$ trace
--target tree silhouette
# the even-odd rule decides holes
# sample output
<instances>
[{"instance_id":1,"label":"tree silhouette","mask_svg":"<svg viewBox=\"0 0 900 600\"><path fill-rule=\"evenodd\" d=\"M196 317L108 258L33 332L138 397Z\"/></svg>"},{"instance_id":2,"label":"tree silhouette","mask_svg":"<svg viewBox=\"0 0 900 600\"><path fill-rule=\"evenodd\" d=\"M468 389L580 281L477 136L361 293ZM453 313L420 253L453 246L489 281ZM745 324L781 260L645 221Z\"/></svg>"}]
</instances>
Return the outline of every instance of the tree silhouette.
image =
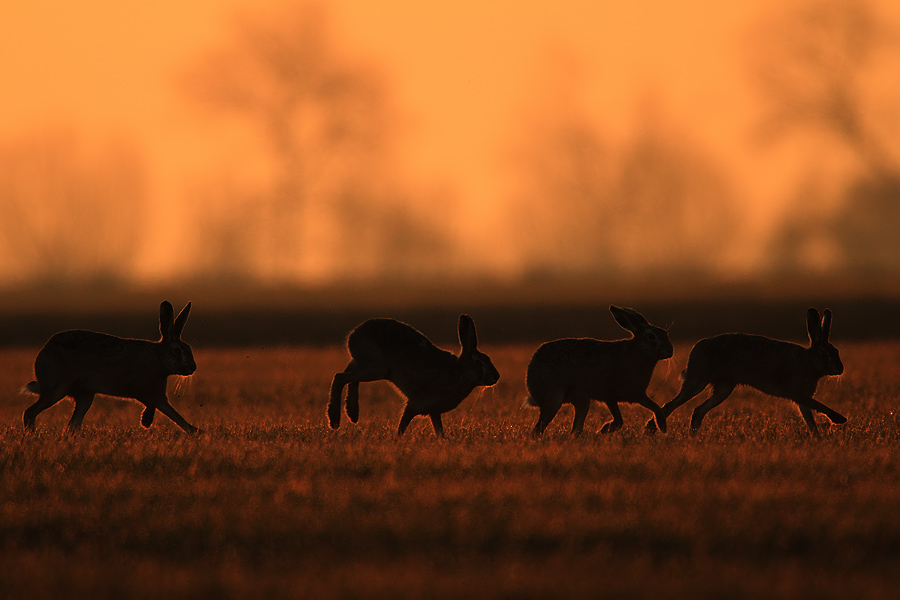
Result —
<instances>
[{"instance_id":1,"label":"tree silhouette","mask_svg":"<svg viewBox=\"0 0 900 600\"><path fill-rule=\"evenodd\" d=\"M614 252L614 241L610 234L610 222L613 218L611 161L607 144L584 118L570 114L567 118L531 122L529 129L533 137L524 140L512 162L523 187L514 200L511 229L518 242L528 272L534 275L562 272L578 274L588 271L608 272L617 268Z\"/></svg>"},{"instance_id":2,"label":"tree silhouette","mask_svg":"<svg viewBox=\"0 0 900 600\"><path fill-rule=\"evenodd\" d=\"M667 127L653 109L645 109L641 128L623 150L614 193L617 217L614 228L621 263L627 268L638 268L659 273L708 274L724 268L723 259L739 234L731 189L720 169L687 134Z\"/></svg>"},{"instance_id":3,"label":"tree silhouette","mask_svg":"<svg viewBox=\"0 0 900 600\"><path fill-rule=\"evenodd\" d=\"M566 119L549 119L542 125L530 127L536 136L526 141L518 159L523 177L523 191L518 195L514 206L521 245L529 271L544 273L556 271L616 275L657 272L697 274L719 268L724 254L735 235L731 192L718 168L683 134L669 132L650 108L641 119L643 126L632 138L617 146L604 140L593 125L573 111L558 110Z\"/></svg>"},{"instance_id":4,"label":"tree silhouette","mask_svg":"<svg viewBox=\"0 0 900 600\"><path fill-rule=\"evenodd\" d=\"M818 261L820 268L842 269L858 273L900 269L900 252L891 232L900 229L900 213L896 208L900 199L900 160L893 148L898 132L890 113L879 111L879 105L896 105L896 99L875 96L867 84L885 64L900 68L900 54L883 22L866 0L819 0L791 8L764 23L754 38L754 74L766 104L766 113L759 128L760 138L769 141L783 140L793 131L823 133L833 146L853 156L834 192L816 183L817 175L807 174L795 196L794 205L774 245L775 260L783 269L805 270ZM822 165L820 156L811 156L812 164ZM829 260L829 249L834 248L835 260ZM825 207L836 203L837 210L830 212ZM837 202L829 202L829 196L837 193ZM821 145L814 151L821 156Z\"/></svg>"},{"instance_id":5,"label":"tree silhouette","mask_svg":"<svg viewBox=\"0 0 900 600\"><path fill-rule=\"evenodd\" d=\"M255 245L247 238L243 256L253 258L245 265L261 277L291 278L320 269L324 278L336 275L373 276L373 271L362 272L363 267L403 270L408 253L384 241L417 238L440 240L434 225L415 217L410 205L419 199L398 189L391 159L390 134L391 116L383 83L373 68L344 57L333 43L324 8L313 4L292 5L273 18L247 18L238 23L232 45L213 53L191 74L186 86L195 99L233 115L252 126L264 142L270 173L267 189L241 192L230 199L219 198L230 210L217 215L217 226L207 231L208 249L217 250L224 265L238 250L234 238L223 240L237 228L256 229ZM383 224L377 233L385 239L363 241L371 232L360 232L359 224ZM416 248L428 256L433 245ZM421 237L407 232L417 228L423 231ZM229 221L229 212L238 222Z\"/></svg>"},{"instance_id":6,"label":"tree silhouette","mask_svg":"<svg viewBox=\"0 0 900 600\"><path fill-rule=\"evenodd\" d=\"M0 143L0 228L4 249L11 262L10 271L22 279L47 285L59 285L73 282L111 285L131 277L144 229L145 186L142 166L135 152L128 146L116 145L93 157L87 156L71 133L55 132Z\"/></svg>"}]
</instances>

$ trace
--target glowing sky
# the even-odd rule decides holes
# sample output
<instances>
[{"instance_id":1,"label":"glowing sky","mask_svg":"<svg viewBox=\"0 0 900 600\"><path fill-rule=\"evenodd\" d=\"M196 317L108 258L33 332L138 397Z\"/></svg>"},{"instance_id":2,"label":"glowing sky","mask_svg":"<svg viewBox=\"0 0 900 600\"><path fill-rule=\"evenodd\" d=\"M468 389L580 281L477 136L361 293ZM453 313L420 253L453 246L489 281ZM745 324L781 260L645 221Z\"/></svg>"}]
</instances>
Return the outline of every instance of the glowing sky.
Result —
<instances>
[{"instance_id":1,"label":"glowing sky","mask_svg":"<svg viewBox=\"0 0 900 600\"><path fill-rule=\"evenodd\" d=\"M600 130L615 138L633 129L647 104L725 164L740 188L748 209L745 217L763 226L779 209L785 168L782 156L762 154L748 142L757 115L746 63L748 28L780 2L696 0L639 0L635 2L466 0L438 4L405 0L332 0L326 4L338 44L350 56L362 58L383 71L399 118L401 159L411 180L452 189L489 230L492 206L510 190L508 156L511 145L532 115L550 104L553 94L564 95L593 119ZM188 103L178 81L200 54L228 42L231 24L243 13L276 10L280 2L237 0L160 0L152 3L114 0L63 1L38 0L0 4L0 72L4 92L0 97L0 138L65 126L92 144L119 138L133 139L146 154L152 197L165 215L201 173L217 161L240 160L241 145L217 130L216 122ZM170 246L180 233L170 230L155 241L161 247ZM900 8L884 1L881 12L896 17Z\"/></svg>"}]
</instances>

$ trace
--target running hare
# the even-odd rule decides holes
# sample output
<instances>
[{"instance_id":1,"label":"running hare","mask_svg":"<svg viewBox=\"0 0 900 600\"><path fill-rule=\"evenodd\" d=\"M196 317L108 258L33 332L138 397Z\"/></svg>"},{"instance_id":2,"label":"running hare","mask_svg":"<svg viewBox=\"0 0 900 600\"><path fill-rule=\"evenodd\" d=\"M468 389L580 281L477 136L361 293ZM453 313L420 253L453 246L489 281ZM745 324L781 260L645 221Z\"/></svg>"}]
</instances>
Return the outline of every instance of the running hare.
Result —
<instances>
[{"instance_id":1,"label":"running hare","mask_svg":"<svg viewBox=\"0 0 900 600\"><path fill-rule=\"evenodd\" d=\"M632 309L610 306L609 310L619 325L634 335L629 339L614 341L602 341L590 338L562 339L545 343L534 353L527 370L526 384L530 395L527 403L540 408L540 416L533 430L534 436L540 436L564 403L571 403L576 408L572 432L577 435L581 433L593 399L604 402L612 414L613 420L603 425L601 432L610 433L622 428L623 422L617 402L637 403L653 412L661 430L665 431L665 417L659 406L647 396L646 391L657 362L673 356L673 348L665 330L649 324L644 317Z\"/></svg>"},{"instance_id":2,"label":"running hare","mask_svg":"<svg viewBox=\"0 0 900 600\"><path fill-rule=\"evenodd\" d=\"M403 434L413 417L428 414L438 437L443 435L441 414L454 409L478 386L491 386L499 380L499 374L488 356L478 351L476 329L473 320L466 315L460 315L458 328L461 350L459 357L437 347L424 335L407 324L391 319L372 319L361 324L350 333L346 344L352 358L346 369L334 375L328 407L329 425L336 430L340 424L340 404L343 387L347 385L346 412L353 423L357 422L359 415L358 391L360 382L383 380L391 381L408 399L399 424L398 435Z\"/></svg>"},{"instance_id":3,"label":"running hare","mask_svg":"<svg viewBox=\"0 0 900 600\"><path fill-rule=\"evenodd\" d=\"M160 306L160 326L161 338L158 342L122 338L92 331L76 330L63 331L52 336L37 355L34 366L36 380L26 385L26 390L39 395L39 399L24 411L24 425L27 430L34 430L36 416L68 395L75 400L75 410L68 424L68 431L78 431L96 393L134 399L145 405L141 420L143 427L150 427L157 408L188 433L195 433L199 430L190 424L169 404L166 393L166 382L169 375L191 375L197 369L190 346L180 339L191 308L190 301L177 317L173 319L173 306L165 300Z\"/></svg>"},{"instance_id":4,"label":"running hare","mask_svg":"<svg viewBox=\"0 0 900 600\"><path fill-rule=\"evenodd\" d=\"M821 321L816 308L809 308L807 314L807 326L810 342L810 348L761 336L736 333L723 334L698 341L691 350L681 389L676 397L662 407L663 414L667 416L712 384L712 395L695 409L692 415L690 430L693 434L699 430L704 416L728 397L737 385L747 385L770 395L790 399L797 404L801 414L813 435L819 436L812 410L823 413L834 423L843 424L847 418L812 398L818 383L823 376L843 374L843 367L838 351L829 341L832 313L827 308ZM649 431L656 430L652 421L646 424Z\"/></svg>"}]
</instances>

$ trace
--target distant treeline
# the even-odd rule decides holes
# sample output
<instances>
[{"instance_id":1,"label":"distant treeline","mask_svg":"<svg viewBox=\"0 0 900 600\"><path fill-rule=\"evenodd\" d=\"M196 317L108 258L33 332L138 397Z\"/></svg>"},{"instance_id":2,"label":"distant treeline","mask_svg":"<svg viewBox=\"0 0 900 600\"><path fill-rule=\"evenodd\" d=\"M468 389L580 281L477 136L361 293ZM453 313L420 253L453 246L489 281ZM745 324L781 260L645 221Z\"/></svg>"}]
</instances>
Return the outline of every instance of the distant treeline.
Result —
<instances>
[{"instance_id":1,"label":"distant treeline","mask_svg":"<svg viewBox=\"0 0 900 600\"><path fill-rule=\"evenodd\" d=\"M390 316L412 324L440 344L451 347L456 344L456 320L461 311L470 314L478 325L480 342L485 345L515 343L532 344L563 337L594 337L602 339L618 339L626 335L609 316L606 305L569 302L553 305L514 306L496 302L464 306L411 306L392 309L375 309L359 307L273 308L196 308L185 331L185 340L196 346L325 345L342 344L348 332L363 320L377 316ZM700 338L724 332L740 331L797 341L805 340L805 309L811 306L832 308L834 315L833 338L838 341L900 339L900 320L888 317L896 312L900 300L889 298L844 299L827 302L812 298L808 300L776 300L654 301L640 304L641 311L654 322L669 328L671 338L677 342L692 342ZM52 312L0 315L0 346L40 346L52 333L67 329L90 329L128 337L154 339L158 336L156 314L142 310L115 311Z\"/></svg>"}]
</instances>

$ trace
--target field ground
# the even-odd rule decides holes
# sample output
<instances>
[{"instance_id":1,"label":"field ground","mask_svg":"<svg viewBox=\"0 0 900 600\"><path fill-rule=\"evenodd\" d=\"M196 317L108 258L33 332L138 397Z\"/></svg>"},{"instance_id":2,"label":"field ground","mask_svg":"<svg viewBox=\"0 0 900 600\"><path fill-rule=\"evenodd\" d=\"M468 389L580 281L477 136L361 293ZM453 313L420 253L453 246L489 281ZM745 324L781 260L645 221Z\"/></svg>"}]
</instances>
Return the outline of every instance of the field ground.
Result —
<instances>
[{"instance_id":1,"label":"field ground","mask_svg":"<svg viewBox=\"0 0 900 600\"><path fill-rule=\"evenodd\" d=\"M30 377L35 348L0 350L0 598L263 598L267 597L580 598L688 597L693 598L895 598L900 583L900 411L900 343L840 344L846 375L822 382L817 398L849 417L846 426L823 426L823 439L812 440L791 404L741 390L707 417L699 437L685 433L694 401L671 416L668 435L644 436L645 409L625 407L626 428L609 436L598 433L609 412L597 404L580 439L568 437L573 411L563 409L541 441L528 438L537 412L524 407L524 370L534 346L485 346L503 376L495 388L475 394L443 419L449 436L437 441L426 418L417 419L403 439L394 435L402 403L391 387L381 383L361 386L361 422L332 431L326 426L325 407L331 376L346 365L345 351L335 346L196 350L199 370L173 405L206 434L189 438L160 414L150 430L140 428L140 405L99 397L87 417L82 435L67 436L62 431L73 407L68 399L40 416L35 434L23 435L20 417L32 398L16 392ZM675 361L659 366L649 394L661 403L674 395L688 346L678 346Z\"/></svg>"}]
</instances>

